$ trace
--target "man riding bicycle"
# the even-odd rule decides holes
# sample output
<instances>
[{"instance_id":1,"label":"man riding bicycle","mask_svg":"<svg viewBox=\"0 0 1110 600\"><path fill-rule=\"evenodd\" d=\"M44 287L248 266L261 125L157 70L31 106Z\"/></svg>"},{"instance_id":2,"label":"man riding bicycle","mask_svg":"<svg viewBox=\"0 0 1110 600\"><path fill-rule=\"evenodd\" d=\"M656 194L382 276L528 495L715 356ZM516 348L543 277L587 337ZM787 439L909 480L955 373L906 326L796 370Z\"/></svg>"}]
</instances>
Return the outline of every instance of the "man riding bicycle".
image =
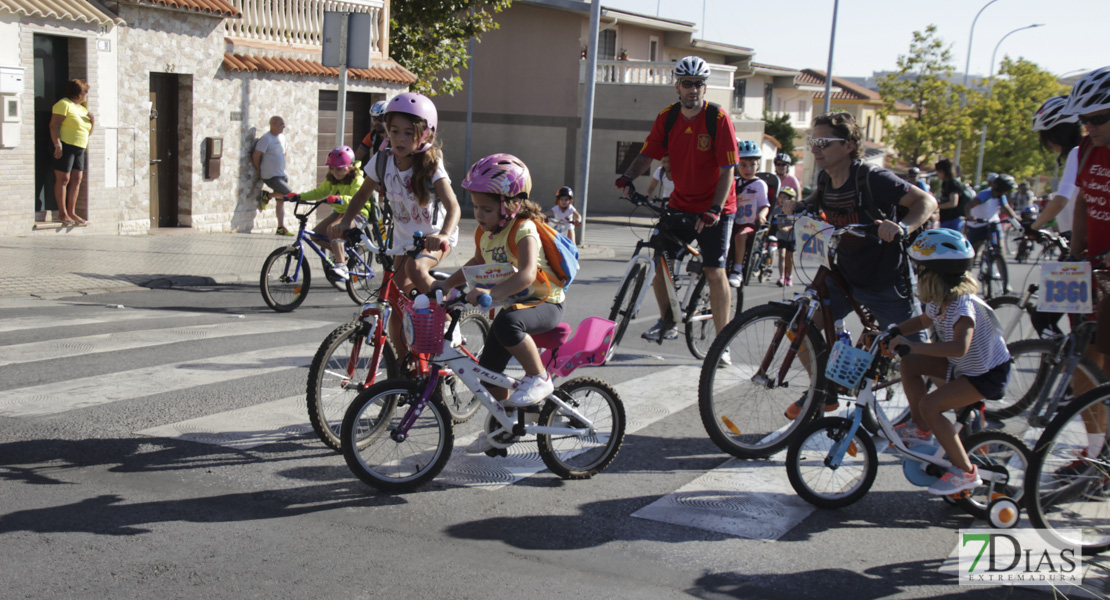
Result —
<instances>
[{"instance_id":1,"label":"man riding bicycle","mask_svg":"<svg viewBox=\"0 0 1110 600\"><path fill-rule=\"evenodd\" d=\"M1006 194L1013 190L1016 183L1015 179L1006 173L995 177L991 183L989 189L978 193L974 199L969 203L967 211L969 217L982 220L986 222L968 222L966 236L977 254L982 243L988 240L991 227L1000 227L1000 220L999 213L1005 213L1008 217L1017 220L1017 215L1009 205Z\"/></svg>"},{"instance_id":2,"label":"man riding bicycle","mask_svg":"<svg viewBox=\"0 0 1110 600\"><path fill-rule=\"evenodd\" d=\"M864 238L844 236L838 247L837 269L852 289L842 290L831 280L828 286L831 316L840 320L852 311L845 293L868 308L881 327L899 323L921 313L919 305L912 295L911 271L900 244L890 243L922 226L936 209L936 200L928 193L904 181L886 169L872 167L861 162L862 134L857 122L848 112L835 112L815 117L808 145L819 170L817 189L810 197L800 202L783 201L783 211L790 215L802 208L811 212L824 211L830 223L837 228L853 224L878 224L877 235L884 243ZM795 403L786 412L788 418L795 418L802 407ZM838 406L837 398L826 399L826 412ZM925 341L924 335L918 332L916 341Z\"/></svg>"},{"instance_id":3,"label":"man riding bicycle","mask_svg":"<svg viewBox=\"0 0 1110 600\"><path fill-rule=\"evenodd\" d=\"M727 324L731 296L724 271L736 202L733 174L737 161L737 146L734 128L727 113L703 99L710 70L704 59L690 55L678 61L674 70L675 88L680 100L659 113L641 150L628 169L615 183L626 197L632 188L633 180L647 171L653 159L658 160L669 154L674 187L668 204L674 225L670 230L687 241L698 239L707 282L710 288L710 303L715 326L718 332ZM648 340L672 339L678 336L676 322L680 316L667 314L668 299L664 272L657 271L652 284L661 315L659 322L641 336Z\"/></svg>"}]
</instances>

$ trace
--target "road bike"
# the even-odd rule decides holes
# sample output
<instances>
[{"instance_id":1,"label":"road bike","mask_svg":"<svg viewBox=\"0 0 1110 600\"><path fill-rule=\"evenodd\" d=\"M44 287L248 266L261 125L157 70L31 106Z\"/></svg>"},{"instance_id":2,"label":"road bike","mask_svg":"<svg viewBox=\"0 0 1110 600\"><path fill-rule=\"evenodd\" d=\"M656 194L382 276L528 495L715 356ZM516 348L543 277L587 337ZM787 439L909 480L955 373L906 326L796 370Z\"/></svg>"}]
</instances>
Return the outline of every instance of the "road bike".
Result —
<instances>
[{"instance_id":1,"label":"road bike","mask_svg":"<svg viewBox=\"0 0 1110 600\"><path fill-rule=\"evenodd\" d=\"M397 379L407 374L413 377L423 377L430 368L427 354L400 358L388 338L388 324L394 312L400 310L407 298L394 281L394 263L397 256L404 254L415 256L423 247L424 235L417 233L410 245L392 249L376 247L369 239L364 244L377 249L378 260L384 266L380 290L364 304L353 320L339 326L326 337L313 357L307 378L306 401L310 423L320 440L335 451L341 451L340 433L343 417L350 403L362 391L383 378ZM463 422L474 416L479 408L477 399L460 385L453 375L444 373L442 396L454 422ZM464 345L475 354L479 356L490 327L489 318L482 312L466 311L461 315L456 331L460 332L455 341ZM432 276L439 280L447 279L447 274L433 271Z\"/></svg>"},{"instance_id":2,"label":"road bike","mask_svg":"<svg viewBox=\"0 0 1110 600\"><path fill-rule=\"evenodd\" d=\"M289 245L274 250L264 261L261 272L260 287L263 299L270 308L279 312L291 312L305 301L311 285L311 272L305 252L305 245L319 256L324 272L328 273L334 265L328 255L316 244L327 245L331 239L308 228L308 217L327 200L309 201L298 200L290 201L294 206L293 214L299 222L299 227L295 240ZM350 238L345 245L346 263L349 275L345 283L346 292L356 304L361 304L370 298L374 289L372 281L375 276L370 250L361 245L356 237L353 244ZM362 230L376 229L360 217Z\"/></svg>"},{"instance_id":3,"label":"road bike","mask_svg":"<svg viewBox=\"0 0 1110 600\"><path fill-rule=\"evenodd\" d=\"M827 303L829 278L842 289L850 289L843 277L832 265L836 264L836 248L842 235L877 239L875 225L850 225L839 230L821 222L822 232L807 239L797 233L802 245L813 244L819 256L827 256L805 290L788 302L773 302L746 310L723 329L710 348L702 365L698 393L699 410L705 430L720 449L738 458L764 458L787 446L792 436L820 410L836 410L838 388L823 376L829 350L839 337ZM874 391L881 393L897 424L909 418L909 407L899 384L897 361L892 356L882 371L884 377L875 386ZM849 297L849 303L866 331L876 330L876 321L868 309ZM800 400L801 407L797 415L784 421L784 412ZM865 424L871 432L879 426L872 415L864 414ZM720 358L727 353L731 364L723 365ZM815 319L819 312L823 328L817 327ZM802 230L800 220L795 231Z\"/></svg>"},{"instance_id":4,"label":"road bike","mask_svg":"<svg viewBox=\"0 0 1110 600\"><path fill-rule=\"evenodd\" d=\"M1002 228L1000 222L992 222L981 218L969 217L967 221L979 223L986 223L989 230L988 240L980 255L978 279L980 283L980 295L985 299L990 299L996 296L1009 293L1009 273L1001 243ZM1022 229L1015 219L1011 224L1017 230Z\"/></svg>"},{"instance_id":5,"label":"road bike","mask_svg":"<svg viewBox=\"0 0 1110 600\"><path fill-rule=\"evenodd\" d=\"M445 368L476 396L488 413L484 430L492 447L486 455L506 457L508 447L535 434L540 458L552 472L564 479L584 479L597 474L614 460L623 442L626 423L623 405L616 389L600 379L585 376L561 383L539 406L511 409L494 400L484 384L512 389L521 383L518 379L482 368L472 352L449 343L465 298L432 303L425 314L406 307L405 332L412 348L435 355L429 360L434 367L419 381L389 379L376 384L359 394L346 412L340 436L347 466L362 482L385 492L409 491L433 479L448 462L454 443L454 431L437 382ZM603 363L616 326L613 322L589 316L569 340L571 328L564 322L551 331L533 337L537 347L546 348L541 357L550 376L564 378L580 366ZM444 335L444 325L448 311L455 318ZM489 306L489 295L484 295L483 306Z\"/></svg>"},{"instance_id":6,"label":"road bike","mask_svg":"<svg viewBox=\"0 0 1110 600\"><path fill-rule=\"evenodd\" d=\"M695 358L703 359L717 333L710 304L710 289L704 273L700 253L693 245L686 243L676 234L675 229L692 229L699 216L686 213L670 214L664 206L653 203L644 195L633 191L628 198L636 207L649 209L657 218L649 238L638 240L634 251L627 265L609 314L609 319L617 324L610 350L610 357L623 339L629 325L638 313L657 272L663 274L668 301L668 307L663 316L666 331L677 324L681 318L688 349ZM743 288L729 288L735 291L734 303L737 315L743 302ZM661 334L657 343L662 343L665 336ZM684 291L684 295L679 300L679 293ZM679 249L672 254L671 247Z\"/></svg>"},{"instance_id":7,"label":"road bike","mask_svg":"<svg viewBox=\"0 0 1110 600\"><path fill-rule=\"evenodd\" d=\"M886 334L872 331L867 349L857 348L838 340L828 362L826 375L847 389L854 398L855 408L848 417L825 417L805 425L792 440L787 451L786 466L789 481L797 494L814 506L831 509L847 506L861 499L870 489L879 470L877 439L885 453L888 449L901 459L903 473L910 483L923 487L933 485L952 465L939 445L916 445L912 448L902 439L874 393L875 382L885 374L881 349L887 341ZM946 497L977 518L986 519L993 527L1008 528L1018 524L1026 471L1032 459L1029 448L1014 435L994 429L970 433L975 420L981 418L982 401L957 410L956 431L971 461L978 469L983 483L976 488ZM878 427L874 438L861 423L867 414L877 416ZM896 349L903 355L909 348L903 346Z\"/></svg>"}]
</instances>

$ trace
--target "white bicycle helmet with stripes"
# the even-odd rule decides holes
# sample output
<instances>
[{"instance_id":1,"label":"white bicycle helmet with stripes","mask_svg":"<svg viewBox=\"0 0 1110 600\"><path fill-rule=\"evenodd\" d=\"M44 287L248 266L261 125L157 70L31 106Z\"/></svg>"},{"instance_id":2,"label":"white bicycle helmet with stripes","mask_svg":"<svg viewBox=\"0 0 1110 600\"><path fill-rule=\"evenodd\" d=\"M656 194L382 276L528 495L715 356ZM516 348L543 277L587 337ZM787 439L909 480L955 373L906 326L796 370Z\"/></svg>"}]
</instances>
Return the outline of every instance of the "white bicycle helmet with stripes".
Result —
<instances>
[{"instance_id":1,"label":"white bicycle helmet with stripes","mask_svg":"<svg viewBox=\"0 0 1110 600\"><path fill-rule=\"evenodd\" d=\"M1064 110L1067 115L1082 115L1110 108L1110 66L1093 71L1084 76L1076 83L1068 97L1068 103Z\"/></svg>"},{"instance_id":2,"label":"white bicycle helmet with stripes","mask_svg":"<svg viewBox=\"0 0 1110 600\"><path fill-rule=\"evenodd\" d=\"M703 79L707 79L710 74L710 69L705 60L697 56L687 56L678 61L674 69L674 78L693 77Z\"/></svg>"},{"instance_id":3,"label":"white bicycle helmet with stripes","mask_svg":"<svg viewBox=\"0 0 1110 600\"><path fill-rule=\"evenodd\" d=\"M1078 123L1078 118L1074 115L1068 115L1063 112L1068 101L1068 96L1058 96L1050 98L1043 103L1033 116L1032 131L1036 132L1049 130L1060 124L1069 123Z\"/></svg>"}]
</instances>

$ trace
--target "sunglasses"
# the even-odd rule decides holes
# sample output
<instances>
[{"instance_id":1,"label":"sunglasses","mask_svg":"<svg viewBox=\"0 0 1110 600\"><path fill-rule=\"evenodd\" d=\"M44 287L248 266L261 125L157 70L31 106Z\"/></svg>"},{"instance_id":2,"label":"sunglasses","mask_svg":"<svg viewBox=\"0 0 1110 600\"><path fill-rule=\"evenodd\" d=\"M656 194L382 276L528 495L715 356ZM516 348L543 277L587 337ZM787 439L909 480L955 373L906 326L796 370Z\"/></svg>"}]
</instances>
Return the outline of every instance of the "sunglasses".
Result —
<instances>
[{"instance_id":1,"label":"sunglasses","mask_svg":"<svg viewBox=\"0 0 1110 600\"><path fill-rule=\"evenodd\" d=\"M685 89L694 88L699 88L705 86L707 82L700 80L682 80L680 83L682 88L687 88Z\"/></svg>"},{"instance_id":2,"label":"sunglasses","mask_svg":"<svg viewBox=\"0 0 1110 600\"><path fill-rule=\"evenodd\" d=\"M1087 117L1080 115L1078 117L1079 122L1084 125L1099 126L1106 124L1110 119L1110 113L1091 117Z\"/></svg>"},{"instance_id":3,"label":"sunglasses","mask_svg":"<svg viewBox=\"0 0 1110 600\"><path fill-rule=\"evenodd\" d=\"M811 149L815 149L825 150L833 141L845 142L848 140L842 138L833 137L829 138L807 138L807 144Z\"/></svg>"}]
</instances>

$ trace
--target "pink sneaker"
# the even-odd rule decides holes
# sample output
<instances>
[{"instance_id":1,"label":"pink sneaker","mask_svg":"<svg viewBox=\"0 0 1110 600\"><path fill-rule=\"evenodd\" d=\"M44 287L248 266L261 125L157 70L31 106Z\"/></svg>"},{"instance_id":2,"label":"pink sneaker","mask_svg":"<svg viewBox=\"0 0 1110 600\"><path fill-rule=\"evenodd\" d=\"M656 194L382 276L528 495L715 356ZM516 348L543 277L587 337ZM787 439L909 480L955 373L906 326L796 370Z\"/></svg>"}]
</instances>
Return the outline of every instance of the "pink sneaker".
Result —
<instances>
[{"instance_id":1,"label":"pink sneaker","mask_svg":"<svg viewBox=\"0 0 1110 600\"><path fill-rule=\"evenodd\" d=\"M967 473L956 467L952 467L943 475L941 479L928 488L929 493L937 495L950 495L967 490L973 489L983 484L978 472L977 466L973 465L972 471Z\"/></svg>"},{"instance_id":2,"label":"pink sneaker","mask_svg":"<svg viewBox=\"0 0 1110 600\"><path fill-rule=\"evenodd\" d=\"M927 443L931 441L933 437L931 432L921 430L913 421L909 421L894 428L895 432L906 445Z\"/></svg>"},{"instance_id":3,"label":"pink sneaker","mask_svg":"<svg viewBox=\"0 0 1110 600\"><path fill-rule=\"evenodd\" d=\"M793 285L793 283L792 276L787 276L784 283L785 287L789 287Z\"/></svg>"}]
</instances>

